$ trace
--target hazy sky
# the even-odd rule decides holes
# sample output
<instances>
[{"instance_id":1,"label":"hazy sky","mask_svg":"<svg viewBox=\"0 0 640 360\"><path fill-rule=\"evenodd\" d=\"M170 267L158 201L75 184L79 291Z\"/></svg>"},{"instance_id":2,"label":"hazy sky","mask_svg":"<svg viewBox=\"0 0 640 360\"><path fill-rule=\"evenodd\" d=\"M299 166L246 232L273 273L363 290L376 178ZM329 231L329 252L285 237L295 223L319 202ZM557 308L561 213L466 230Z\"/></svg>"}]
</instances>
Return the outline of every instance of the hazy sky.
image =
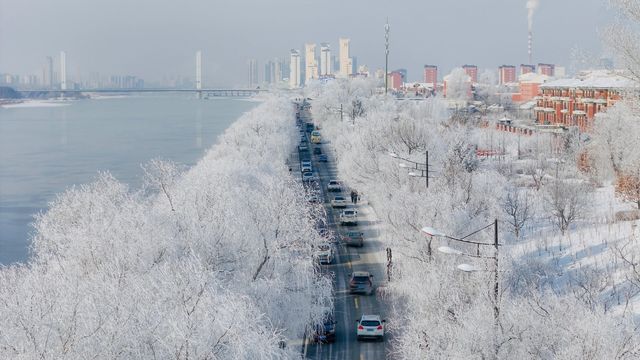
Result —
<instances>
[{"instance_id":1,"label":"hazy sky","mask_svg":"<svg viewBox=\"0 0 640 360\"><path fill-rule=\"evenodd\" d=\"M41 74L47 54L57 57L60 50L66 50L69 77L96 71L102 74L133 74L150 81L173 75L195 77L194 52L202 49L204 86L247 84L247 59L258 58L261 74L265 60L277 57L288 58L290 48L303 49L304 42L329 42L337 55L339 36L350 37L353 56L373 70L384 65L384 21L389 16L391 35L390 68L407 68L410 80L420 80L423 64L435 64L441 67L441 74L455 66L468 63L492 69L502 64L519 64L527 61L527 21L526 0L401 0L391 1L369 0L229 0L0 0L0 73ZM534 63L545 62L569 66L571 49L576 46L600 56L603 49L598 31L613 20L605 0L541 0L534 17Z\"/></svg>"}]
</instances>

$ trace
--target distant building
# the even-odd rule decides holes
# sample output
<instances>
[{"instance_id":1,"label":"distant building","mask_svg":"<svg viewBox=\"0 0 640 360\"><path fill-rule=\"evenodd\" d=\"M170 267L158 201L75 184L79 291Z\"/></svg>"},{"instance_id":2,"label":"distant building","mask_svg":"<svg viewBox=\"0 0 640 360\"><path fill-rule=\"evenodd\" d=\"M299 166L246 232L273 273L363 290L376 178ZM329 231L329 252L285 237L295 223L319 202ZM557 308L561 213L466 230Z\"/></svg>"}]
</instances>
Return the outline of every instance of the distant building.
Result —
<instances>
[{"instance_id":1,"label":"distant building","mask_svg":"<svg viewBox=\"0 0 640 360\"><path fill-rule=\"evenodd\" d=\"M348 78L352 74L353 64L352 60L350 57L350 39L346 38L339 38L339 56L340 70L339 74L341 77Z\"/></svg>"},{"instance_id":2,"label":"distant building","mask_svg":"<svg viewBox=\"0 0 640 360\"><path fill-rule=\"evenodd\" d=\"M552 64L545 64L542 63L538 64L538 73L544 75L550 76L551 77L555 76L555 66Z\"/></svg>"},{"instance_id":3,"label":"distant building","mask_svg":"<svg viewBox=\"0 0 640 360\"><path fill-rule=\"evenodd\" d=\"M289 84L291 88L299 88L301 84L301 70L300 68L301 64L300 59L300 54L298 50L292 49L290 56L290 69Z\"/></svg>"},{"instance_id":4,"label":"distant building","mask_svg":"<svg viewBox=\"0 0 640 360\"><path fill-rule=\"evenodd\" d=\"M322 43L320 50L320 76L327 76L333 73L332 69L330 45L327 43Z\"/></svg>"},{"instance_id":5,"label":"distant building","mask_svg":"<svg viewBox=\"0 0 640 360\"><path fill-rule=\"evenodd\" d=\"M351 68L352 74L356 74L358 71L358 61L357 57L353 56L351 58Z\"/></svg>"},{"instance_id":6,"label":"distant building","mask_svg":"<svg viewBox=\"0 0 640 360\"><path fill-rule=\"evenodd\" d=\"M438 67L435 65L425 65L424 67L423 82L429 85L434 89L436 89L438 77Z\"/></svg>"},{"instance_id":7,"label":"distant building","mask_svg":"<svg viewBox=\"0 0 640 360\"><path fill-rule=\"evenodd\" d=\"M44 84L47 88L51 89L54 85L54 82L53 77L54 79L53 70L53 59L51 56L47 56L46 59L46 64L44 76Z\"/></svg>"},{"instance_id":8,"label":"distant building","mask_svg":"<svg viewBox=\"0 0 640 360\"><path fill-rule=\"evenodd\" d=\"M253 88L259 86L258 63L256 59L250 59L248 63L248 83L250 88Z\"/></svg>"},{"instance_id":9,"label":"distant building","mask_svg":"<svg viewBox=\"0 0 640 360\"><path fill-rule=\"evenodd\" d=\"M400 90L402 87L405 79L403 73L399 71L393 71L388 74L388 84L390 89L396 90Z\"/></svg>"},{"instance_id":10,"label":"distant building","mask_svg":"<svg viewBox=\"0 0 640 360\"><path fill-rule=\"evenodd\" d=\"M478 69L476 65L463 65L462 67L470 78L472 83L477 83L478 81Z\"/></svg>"},{"instance_id":11,"label":"distant building","mask_svg":"<svg viewBox=\"0 0 640 360\"><path fill-rule=\"evenodd\" d=\"M533 72L528 73L524 74L519 77L519 92L512 95L512 101L516 103L521 103L528 102L534 100L538 96L540 87L543 84L551 80L551 77Z\"/></svg>"},{"instance_id":12,"label":"distant building","mask_svg":"<svg viewBox=\"0 0 640 360\"><path fill-rule=\"evenodd\" d=\"M532 73L536 71L536 69L535 65L521 64L520 67L520 75L523 75L528 73Z\"/></svg>"},{"instance_id":13,"label":"distant building","mask_svg":"<svg viewBox=\"0 0 640 360\"><path fill-rule=\"evenodd\" d=\"M310 43L305 45L305 84L307 84L312 80L318 79L318 66L317 61L315 56L316 48L316 44Z\"/></svg>"},{"instance_id":14,"label":"distant building","mask_svg":"<svg viewBox=\"0 0 640 360\"><path fill-rule=\"evenodd\" d=\"M538 99L537 105L534 109L536 121L540 124L547 125L577 126L582 131L588 131L593 124L593 120L596 114L604 111L622 98L623 94L632 91L637 93L638 85L627 77L615 72L603 70L582 72L574 79L561 79L548 82L540 86L541 95Z\"/></svg>"},{"instance_id":15,"label":"distant building","mask_svg":"<svg viewBox=\"0 0 640 360\"><path fill-rule=\"evenodd\" d=\"M515 83L516 81L516 67L512 65L503 65L499 67L499 84L502 85L510 83Z\"/></svg>"}]
</instances>

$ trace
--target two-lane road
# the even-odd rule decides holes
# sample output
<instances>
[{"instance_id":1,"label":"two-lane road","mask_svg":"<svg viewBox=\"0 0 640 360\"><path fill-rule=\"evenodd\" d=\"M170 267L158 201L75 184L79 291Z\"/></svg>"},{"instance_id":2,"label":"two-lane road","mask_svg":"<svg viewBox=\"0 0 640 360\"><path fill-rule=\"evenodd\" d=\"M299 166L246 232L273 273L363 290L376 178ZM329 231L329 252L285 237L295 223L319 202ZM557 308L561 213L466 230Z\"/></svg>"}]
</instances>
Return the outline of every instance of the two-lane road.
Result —
<instances>
[{"instance_id":1,"label":"two-lane road","mask_svg":"<svg viewBox=\"0 0 640 360\"><path fill-rule=\"evenodd\" d=\"M336 342L328 344L309 344L306 349L306 357L314 359L385 359L388 345L388 334L383 342L371 341L356 341L356 321L364 314L373 314L380 315L384 319L386 315L384 304L376 295L377 291L370 295L357 295L349 293L349 275L354 271L367 271L374 275L374 286L376 290L386 281L386 265L380 261L380 254L384 252L378 238L377 223L373 221L372 210L368 205L360 203L356 205L350 203L349 207L355 208L358 212L359 220L357 226L339 226L339 215L342 209L333 209L330 204L330 200L337 195L342 195L349 199L349 189L343 189L342 193L327 191L327 184L330 179L338 179L334 159L325 140L324 144L312 145L312 148L319 146L329 158L328 163L321 163L317 161L317 156L313 156L314 171L318 177L323 196L329 227L337 234L342 234L346 231L357 230L365 234L364 247L348 247L340 243L335 244L336 255L333 263L327 266L327 270L334 274L334 282L335 304L334 315L337 322L336 331Z\"/></svg>"}]
</instances>

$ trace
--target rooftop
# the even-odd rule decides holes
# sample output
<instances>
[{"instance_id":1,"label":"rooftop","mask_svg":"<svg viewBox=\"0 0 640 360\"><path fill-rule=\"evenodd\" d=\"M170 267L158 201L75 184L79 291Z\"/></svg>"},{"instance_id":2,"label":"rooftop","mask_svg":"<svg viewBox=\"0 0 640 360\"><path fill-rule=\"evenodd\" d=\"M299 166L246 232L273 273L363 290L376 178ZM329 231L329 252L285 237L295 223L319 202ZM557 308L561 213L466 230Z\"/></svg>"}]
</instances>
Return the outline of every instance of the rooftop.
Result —
<instances>
[{"instance_id":1,"label":"rooftop","mask_svg":"<svg viewBox=\"0 0 640 360\"><path fill-rule=\"evenodd\" d=\"M540 88L589 88L598 89L613 88L622 89L637 88L638 84L634 81L619 71L597 70L580 73L577 77L569 79L560 79L542 84Z\"/></svg>"}]
</instances>

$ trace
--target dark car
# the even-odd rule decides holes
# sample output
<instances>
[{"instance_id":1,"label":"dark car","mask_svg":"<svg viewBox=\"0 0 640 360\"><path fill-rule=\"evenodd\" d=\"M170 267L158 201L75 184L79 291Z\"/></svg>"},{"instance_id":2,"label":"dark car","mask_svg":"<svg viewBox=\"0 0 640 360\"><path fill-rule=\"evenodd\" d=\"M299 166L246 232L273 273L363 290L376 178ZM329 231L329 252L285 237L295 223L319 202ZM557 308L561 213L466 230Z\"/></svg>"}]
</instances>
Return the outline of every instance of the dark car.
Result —
<instances>
[{"instance_id":1,"label":"dark car","mask_svg":"<svg viewBox=\"0 0 640 360\"><path fill-rule=\"evenodd\" d=\"M342 237L343 242L348 246L352 246L363 247L364 233L357 231L347 231Z\"/></svg>"},{"instance_id":2,"label":"dark car","mask_svg":"<svg viewBox=\"0 0 640 360\"><path fill-rule=\"evenodd\" d=\"M328 158L326 154L322 154L318 156L318 161L321 162L328 162Z\"/></svg>"},{"instance_id":3,"label":"dark car","mask_svg":"<svg viewBox=\"0 0 640 360\"><path fill-rule=\"evenodd\" d=\"M322 154L322 151L320 147L317 147L313 148L313 153L314 155L318 155Z\"/></svg>"},{"instance_id":4,"label":"dark car","mask_svg":"<svg viewBox=\"0 0 640 360\"><path fill-rule=\"evenodd\" d=\"M354 294L359 293L369 295L373 292L373 276L369 272L361 271L352 272L349 283L349 287L350 293Z\"/></svg>"},{"instance_id":5,"label":"dark car","mask_svg":"<svg viewBox=\"0 0 640 360\"><path fill-rule=\"evenodd\" d=\"M332 314L328 314L323 321L323 324L317 324L314 331L313 338L314 342L325 343L330 343L335 342L336 338L336 322Z\"/></svg>"}]
</instances>

